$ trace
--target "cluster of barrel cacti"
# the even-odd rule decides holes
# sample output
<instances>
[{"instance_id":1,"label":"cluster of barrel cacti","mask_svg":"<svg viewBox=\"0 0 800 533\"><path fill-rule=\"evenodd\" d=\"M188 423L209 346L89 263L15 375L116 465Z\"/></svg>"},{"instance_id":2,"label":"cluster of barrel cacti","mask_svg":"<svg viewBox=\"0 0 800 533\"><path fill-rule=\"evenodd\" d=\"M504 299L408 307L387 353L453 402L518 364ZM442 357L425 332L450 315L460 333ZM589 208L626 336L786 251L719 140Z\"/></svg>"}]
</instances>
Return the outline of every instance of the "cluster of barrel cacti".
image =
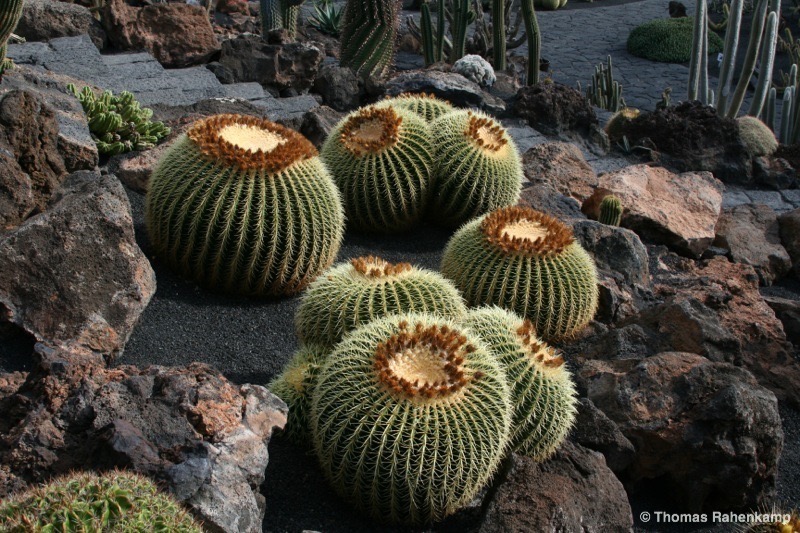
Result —
<instances>
[{"instance_id":1,"label":"cluster of barrel cacti","mask_svg":"<svg viewBox=\"0 0 800 533\"><path fill-rule=\"evenodd\" d=\"M479 112L454 109L448 104L429 96L404 95L351 113L333 129L322 149L321 154L343 196L348 222L358 230L389 233L409 229L422 221L425 215L444 226L455 226L498 207L513 205L519 198L523 175L520 155L511 137L497 121Z\"/></svg>"},{"instance_id":2,"label":"cluster of barrel cacti","mask_svg":"<svg viewBox=\"0 0 800 533\"><path fill-rule=\"evenodd\" d=\"M141 107L133 94L127 91L114 95L109 91L105 91L99 96L88 86L79 91L72 83L67 88L79 99L87 118L90 132L100 154L115 155L135 150L139 151L153 148L159 140L170 134L170 129L161 122L151 122L152 110Z\"/></svg>"},{"instance_id":3,"label":"cluster of barrel cacti","mask_svg":"<svg viewBox=\"0 0 800 533\"><path fill-rule=\"evenodd\" d=\"M0 6L0 79L5 70L9 69L13 64L10 60L6 58L7 43L9 38L16 27L18 22L21 17L24 0L4 0Z\"/></svg>"}]
</instances>

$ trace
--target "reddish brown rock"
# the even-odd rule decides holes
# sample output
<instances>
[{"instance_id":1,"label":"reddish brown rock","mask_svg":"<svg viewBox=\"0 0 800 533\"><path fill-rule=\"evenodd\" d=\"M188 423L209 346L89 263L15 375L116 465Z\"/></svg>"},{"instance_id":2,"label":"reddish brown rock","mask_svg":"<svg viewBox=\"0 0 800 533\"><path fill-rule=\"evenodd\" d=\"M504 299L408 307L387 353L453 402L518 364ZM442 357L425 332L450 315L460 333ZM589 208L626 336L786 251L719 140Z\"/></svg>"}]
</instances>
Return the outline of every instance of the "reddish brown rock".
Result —
<instances>
[{"instance_id":1,"label":"reddish brown rock","mask_svg":"<svg viewBox=\"0 0 800 533\"><path fill-rule=\"evenodd\" d=\"M788 253L793 263L793 269L795 276L800 277L800 209L796 209L783 214L779 218L779 231L782 244Z\"/></svg>"},{"instance_id":2,"label":"reddish brown rock","mask_svg":"<svg viewBox=\"0 0 800 533\"><path fill-rule=\"evenodd\" d=\"M563 195L572 197L582 202L591 195L598 184L598 179L592 167L587 163L580 150L575 144L563 142L549 142L533 146L523 156L523 165L525 176L532 185L546 185Z\"/></svg>"},{"instance_id":3,"label":"reddish brown rock","mask_svg":"<svg viewBox=\"0 0 800 533\"><path fill-rule=\"evenodd\" d=\"M103 12L103 22L111 44L116 48L123 50L147 50L165 67L185 67L206 62L220 48L215 36L206 11L202 7L181 3L167 3L151 5L139 8L128 5L124 0L108 0Z\"/></svg>"},{"instance_id":4,"label":"reddish brown rock","mask_svg":"<svg viewBox=\"0 0 800 533\"><path fill-rule=\"evenodd\" d=\"M634 231L645 241L667 245L676 252L698 258L713 242L715 235L715 227L721 211L723 185L708 172L690 172L675 174L663 168L644 165L634 165L599 177L599 189L583 204L582 210L591 218L598 219L601 199L610 192L619 197L624 207L621 225Z\"/></svg>"}]
</instances>

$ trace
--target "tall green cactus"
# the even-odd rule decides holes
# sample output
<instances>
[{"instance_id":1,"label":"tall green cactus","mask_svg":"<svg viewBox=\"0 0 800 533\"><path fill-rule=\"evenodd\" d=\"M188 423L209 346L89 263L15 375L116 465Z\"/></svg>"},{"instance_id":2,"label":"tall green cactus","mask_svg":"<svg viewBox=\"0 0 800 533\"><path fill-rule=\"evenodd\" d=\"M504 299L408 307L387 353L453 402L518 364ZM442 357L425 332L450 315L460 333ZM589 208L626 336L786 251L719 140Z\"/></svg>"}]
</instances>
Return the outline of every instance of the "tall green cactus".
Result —
<instances>
[{"instance_id":1,"label":"tall green cactus","mask_svg":"<svg viewBox=\"0 0 800 533\"><path fill-rule=\"evenodd\" d=\"M363 79L371 76L384 77L389 73L393 63L396 37L400 22L399 15L402 4L401 0L348 0L344 9L341 32L340 64L351 69Z\"/></svg>"},{"instance_id":2,"label":"tall green cactus","mask_svg":"<svg viewBox=\"0 0 800 533\"><path fill-rule=\"evenodd\" d=\"M751 32L745 57L740 74L738 82L730 101L728 109L720 109L720 112L729 118L735 118L738 114L750 84L750 81L754 72L759 50L762 46L762 42L763 32L768 5L767 0L759 0L759 1L754 11L751 26ZM732 54L731 57L725 57L723 60L732 63L735 58ZM768 35L764 46L768 46L770 40ZM774 38L777 40L777 33Z\"/></svg>"},{"instance_id":3,"label":"tall green cactus","mask_svg":"<svg viewBox=\"0 0 800 533\"><path fill-rule=\"evenodd\" d=\"M722 113L726 113L737 52L742 18L742 0L732 0L731 7L728 17L728 29L726 33L723 51L723 61L720 72L717 94L718 94L717 109Z\"/></svg>"},{"instance_id":4,"label":"tall green cactus","mask_svg":"<svg viewBox=\"0 0 800 533\"><path fill-rule=\"evenodd\" d=\"M452 45L449 62L454 63L459 59L465 55L466 51L467 28L476 15L471 10L469 4L469 0L453 0L452 5L452 22L450 26L452 37Z\"/></svg>"},{"instance_id":5,"label":"tall green cactus","mask_svg":"<svg viewBox=\"0 0 800 533\"><path fill-rule=\"evenodd\" d=\"M505 15L505 0L492 0L492 24L493 46L493 66L496 71L504 71L506 68L506 38Z\"/></svg>"},{"instance_id":6,"label":"tall green cactus","mask_svg":"<svg viewBox=\"0 0 800 533\"><path fill-rule=\"evenodd\" d=\"M292 40L296 37L299 12L303 0L260 0L260 7L262 31L262 36L266 40L268 33L274 30L285 29Z\"/></svg>"},{"instance_id":7,"label":"tall green cactus","mask_svg":"<svg viewBox=\"0 0 800 533\"><path fill-rule=\"evenodd\" d=\"M772 76L776 49L778 26L778 17L777 13L773 11L767 16L767 20L765 32L765 46L761 48L760 67L758 81L748 114L752 116L757 117L761 115L768 92L772 84Z\"/></svg>"},{"instance_id":8,"label":"tall green cactus","mask_svg":"<svg viewBox=\"0 0 800 533\"><path fill-rule=\"evenodd\" d=\"M618 226L620 225L623 212L623 207L620 199L614 195L609 195L604 197L600 205L600 213L598 221L606 225L613 226Z\"/></svg>"},{"instance_id":9,"label":"tall green cactus","mask_svg":"<svg viewBox=\"0 0 800 533\"><path fill-rule=\"evenodd\" d=\"M445 40L445 19L446 17L444 0L437 0L437 20L436 31L434 34L432 20L430 11L429 2L425 0L421 6L420 33L422 44L422 50L426 66L442 61L443 57Z\"/></svg>"},{"instance_id":10,"label":"tall green cactus","mask_svg":"<svg viewBox=\"0 0 800 533\"><path fill-rule=\"evenodd\" d=\"M527 76L526 81L527 85L535 85L539 83L540 71L541 37L539 30L538 20L536 16L534 5L534 0L521 0L522 9L528 44Z\"/></svg>"},{"instance_id":11,"label":"tall green cactus","mask_svg":"<svg viewBox=\"0 0 800 533\"><path fill-rule=\"evenodd\" d=\"M12 67L13 63L6 58L7 42L15 28L21 16L24 0L3 0L0 3L0 80L4 71Z\"/></svg>"}]
</instances>

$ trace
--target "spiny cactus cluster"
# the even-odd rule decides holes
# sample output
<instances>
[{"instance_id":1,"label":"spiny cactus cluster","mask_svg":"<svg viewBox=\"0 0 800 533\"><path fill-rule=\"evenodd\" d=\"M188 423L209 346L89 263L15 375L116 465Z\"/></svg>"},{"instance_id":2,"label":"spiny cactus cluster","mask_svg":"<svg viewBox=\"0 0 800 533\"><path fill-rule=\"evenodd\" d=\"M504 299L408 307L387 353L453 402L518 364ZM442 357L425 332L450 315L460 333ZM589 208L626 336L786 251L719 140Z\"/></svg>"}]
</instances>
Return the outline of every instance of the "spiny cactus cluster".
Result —
<instances>
[{"instance_id":1,"label":"spiny cactus cluster","mask_svg":"<svg viewBox=\"0 0 800 533\"><path fill-rule=\"evenodd\" d=\"M203 529L173 498L159 492L153 482L141 476L131 473L116 471L99 475L94 473L79 473L59 478L42 487L32 489L0 503L0 530L16 532L32 531L75 532L101 532L136 531L202 533Z\"/></svg>"},{"instance_id":2,"label":"spiny cactus cluster","mask_svg":"<svg viewBox=\"0 0 800 533\"><path fill-rule=\"evenodd\" d=\"M516 312L532 321L538 335L548 342L573 336L593 318L598 304L597 273L592 257L575 241L570 229L550 216L525 207L509 207L494 211L465 225L457 231L448 243L443 256L441 270L462 292L469 305L475 306L493 304Z\"/></svg>"},{"instance_id":3,"label":"spiny cactus cluster","mask_svg":"<svg viewBox=\"0 0 800 533\"><path fill-rule=\"evenodd\" d=\"M374 77L382 77L388 74L393 64L396 37L400 22L399 14L402 4L395 0L348 0L344 9L341 30L340 62L343 67L349 67L362 78Z\"/></svg>"},{"instance_id":4,"label":"spiny cactus cluster","mask_svg":"<svg viewBox=\"0 0 800 533\"><path fill-rule=\"evenodd\" d=\"M337 124L322 149L322 155L343 195L348 221L360 231L394 232L408 229L419 223L426 212L438 223L452 227L491 210L516 203L521 191L523 172L518 150L505 129L493 119L479 112L456 110L433 97L402 95L396 98L353 112Z\"/></svg>"},{"instance_id":5,"label":"spiny cactus cluster","mask_svg":"<svg viewBox=\"0 0 800 533\"><path fill-rule=\"evenodd\" d=\"M90 131L100 154L114 155L136 150L144 150L154 147L159 140L170 134L170 129L161 122L151 122L152 110L140 107L133 94L126 91L115 96L108 90L98 97L90 87L84 87L80 92L72 83L67 87L79 100L87 117Z\"/></svg>"},{"instance_id":6,"label":"spiny cactus cluster","mask_svg":"<svg viewBox=\"0 0 800 533\"><path fill-rule=\"evenodd\" d=\"M213 290L249 295L283 295L297 293L332 264L340 246L344 229L344 218L339 193L311 143L296 132L263 119L236 115L218 115L197 122L168 149L152 175L146 203L146 224L154 249L172 268L200 284Z\"/></svg>"},{"instance_id":7,"label":"spiny cactus cluster","mask_svg":"<svg viewBox=\"0 0 800 533\"><path fill-rule=\"evenodd\" d=\"M2 74L14 65L11 60L6 58L7 44L9 38L16 27L18 22L21 17L24 0L4 0L0 6L0 79L2 79Z\"/></svg>"}]
</instances>

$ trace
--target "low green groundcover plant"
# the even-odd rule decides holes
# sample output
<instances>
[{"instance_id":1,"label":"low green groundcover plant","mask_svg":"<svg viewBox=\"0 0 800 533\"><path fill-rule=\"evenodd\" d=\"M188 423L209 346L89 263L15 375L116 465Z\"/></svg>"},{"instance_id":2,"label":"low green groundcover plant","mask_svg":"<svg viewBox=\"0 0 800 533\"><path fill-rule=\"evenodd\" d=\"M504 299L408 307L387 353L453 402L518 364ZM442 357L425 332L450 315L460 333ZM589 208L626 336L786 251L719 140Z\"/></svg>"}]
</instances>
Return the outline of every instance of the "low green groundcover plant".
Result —
<instances>
[{"instance_id":1,"label":"low green groundcover plant","mask_svg":"<svg viewBox=\"0 0 800 533\"><path fill-rule=\"evenodd\" d=\"M689 62L691 57L693 30L693 19L689 17L677 18L657 19L645 23L633 29L630 34L627 43L627 51L635 56L659 62L676 63L682 63ZM723 42L719 35L709 30L708 35L709 54L722 52Z\"/></svg>"}]
</instances>

